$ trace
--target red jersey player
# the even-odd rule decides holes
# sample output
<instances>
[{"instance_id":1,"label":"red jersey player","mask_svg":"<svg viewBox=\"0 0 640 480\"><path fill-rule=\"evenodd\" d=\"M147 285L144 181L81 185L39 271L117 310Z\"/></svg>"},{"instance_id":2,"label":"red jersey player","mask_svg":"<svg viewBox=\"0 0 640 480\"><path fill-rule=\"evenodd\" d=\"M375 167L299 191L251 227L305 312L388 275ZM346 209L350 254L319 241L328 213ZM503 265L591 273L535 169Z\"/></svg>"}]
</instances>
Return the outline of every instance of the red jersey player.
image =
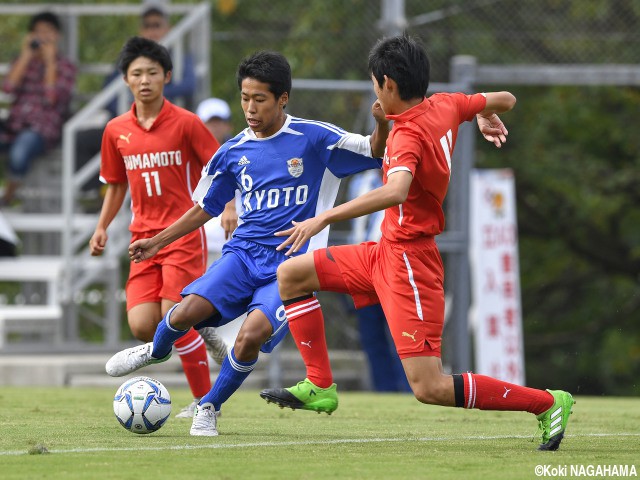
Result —
<instances>
[{"instance_id":1,"label":"red jersey player","mask_svg":"<svg viewBox=\"0 0 640 480\"><path fill-rule=\"evenodd\" d=\"M460 123L477 117L479 126L486 139L500 148L508 132L497 115L512 109L516 98L508 92L467 95L461 93L425 95L429 81L429 62L425 50L409 36L400 36L381 40L372 50L369 57L369 68L376 95L387 117L395 122L387 141L383 165L383 186L306 221L294 224L294 228L275 234L289 237L277 248L289 248L288 254L295 252L312 236L332 223L385 209L381 241L327 248L287 260L278 267L279 288L293 337L307 367L307 378L290 389L265 389L260 396L281 406L331 413L338 407L338 400L327 353L322 312L313 291L326 290L350 294L358 308L379 302L383 308L398 352L414 395L421 403L491 410L525 411L536 414L542 430L541 450L556 450L561 442L574 401L569 393L560 390L544 391L507 383L490 377L474 374L444 375L440 356L441 338L444 320L444 271L434 237L444 229L443 203L449 183L452 155Z\"/></svg>"},{"instance_id":2,"label":"red jersey player","mask_svg":"<svg viewBox=\"0 0 640 480\"><path fill-rule=\"evenodd\" d=\"M172 104L163 97L164 86L171 80L172 64L168 51L156 42L135 36L125 44L120 55L119 66L134 97L134 103L130 111L110 121L104 129L101 152L102 158L100 175L107 188L97 227L90 241L91 255L102 255L108 238L106 230L118 212L129 188L131 196L132 219L130 226L133 240L151 237L171 224L194 205L191 195L199 180L203 168L219 147L218 142L196 115ZM126 289L128 321L133 335L144 342L152 340L157 324L170 308L181 300L180 293L183 287L202 275L205 271L207 250L204 232L201 228L175 242L150 262L131 263ZM175 344L193 395L197 400L210 390L211 383L205 344L199 334L193 329ZM192 418L196 401L178 415ZM226 347L220 339L221 350L220 363L226 354Z\"/></svg>"}]
</instances>

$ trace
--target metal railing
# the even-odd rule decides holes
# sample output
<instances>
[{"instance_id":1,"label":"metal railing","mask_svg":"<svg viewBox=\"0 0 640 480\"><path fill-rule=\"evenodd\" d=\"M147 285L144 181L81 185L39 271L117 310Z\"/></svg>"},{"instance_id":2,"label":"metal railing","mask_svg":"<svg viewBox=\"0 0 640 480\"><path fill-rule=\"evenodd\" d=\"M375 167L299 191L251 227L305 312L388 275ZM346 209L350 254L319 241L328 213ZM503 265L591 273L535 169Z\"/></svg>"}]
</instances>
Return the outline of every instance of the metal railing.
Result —
<instances>
[{"instance_id":1,"label":"metal railing","mask_svg":"<svg viewBox=\"0 0 640 480\"><path fill-rule=\"evenodd\" d=\"M110 239L109 245L100 261L90 256L86 246L95 226L95 222L84 222L79 230L76 219L80 214L78 207L82 186L98 177L100 165L100 153L77 169L76 137L116 97L118 109L121 113L130 107L129 89L119 76L93 97L72 117L64 124L62 139L62 186L61 190L62 210L61 217L56 216L61 237L60 253L65 267L60 288L60 298L65 310L65 327L67 340L78 340L78 309L74 302L75 294L93 283L104 284L111 300L106 302L105 318L101 320L105 336L105 344L113 346L119 339L120 310L112 295L120 286L120 276L119 259L129 242L128 226L130 215L127 202L109 229ZM168 14L184 14L161 43L171 50L174 67L174 78L181 79L187 50L193 59L197 83L193 101L199 101L209 96L211 79L209 71L210 53L210 2L202 2L198 4L166 4L165 8ZM77 63L79 50L79 23L82 17L99 16L139 16L144 8L142 4L131 5L115 4L85 5L52 4L0 5L0 15L31 15L44 11L50 11L59 15L64 25L63 50L66 56ZM113 70L113 64L95 63L83 63L79 69L80 73L102 74ZM47 231L52 226L40 224L41 216L25 215L24 222L35 223L27 229L34 232ZM0 74L8 71L8 64L0 64Z\"/></svg>"}]
</instances>

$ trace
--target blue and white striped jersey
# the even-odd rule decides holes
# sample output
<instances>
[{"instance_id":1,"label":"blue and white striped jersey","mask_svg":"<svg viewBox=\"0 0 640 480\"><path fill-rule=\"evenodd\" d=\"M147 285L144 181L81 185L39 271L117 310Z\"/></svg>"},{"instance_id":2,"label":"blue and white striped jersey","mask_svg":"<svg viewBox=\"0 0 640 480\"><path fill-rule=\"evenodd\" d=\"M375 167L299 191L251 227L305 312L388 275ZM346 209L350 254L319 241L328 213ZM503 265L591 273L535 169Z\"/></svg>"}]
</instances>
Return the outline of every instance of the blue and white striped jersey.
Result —
<instances>
[{"instance_id":1,"label":"blue and white striped jersey","mask_svg":"<svg viewBox=\"0 0 640 480\"><path fill-rule=\"evenodd\" d=\"M333 124L287 116L284 126L275 134L267 138L257 138L249 127L221 147L209 162L192 197L206 212L215 217L222 212L226 203L233 198L236 189L240 189L242 201L241 221L233 236L260 244L274 247L283 242L283 238L274 236L275 232L290 228L293 221L303 221L333 207L338 191L340 178L365 170L381 167L381 160L372 158L369 137L346 132ZM310 240L306 249L300 249L302 253L326 246L328 237L328 227Z\"/></svg>"}]
</instances>

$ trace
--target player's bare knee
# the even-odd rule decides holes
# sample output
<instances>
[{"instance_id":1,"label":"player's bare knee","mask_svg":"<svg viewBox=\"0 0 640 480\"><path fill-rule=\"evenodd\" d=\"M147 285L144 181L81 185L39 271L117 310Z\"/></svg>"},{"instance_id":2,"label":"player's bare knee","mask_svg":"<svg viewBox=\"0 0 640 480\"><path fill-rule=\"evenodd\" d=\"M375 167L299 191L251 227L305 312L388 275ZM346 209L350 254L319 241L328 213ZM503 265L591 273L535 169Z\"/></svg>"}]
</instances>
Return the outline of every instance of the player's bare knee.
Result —
<instances>
[{"instance_id":1,"label":"player's bare knee","mask_svg":"<svg viewBox=\"0 0 640 480\"><path fill-rule=\"evenodd\" d=\"M412 386L415 398L420 402L426 404L440 404L440 394L439 390L438 385L424 383L417 386Z\"/></svg>"},{"instance_id":2,"label":"player's bare knee","mask_svg":"<svg viewBox=\"0 0 640 480\"><path fill-rule=\"evenodd\" d=\"M181 304L171 312L170 321L170 325L174 328L180 330L185 330L192 326L190 323L189 315L190 315L188 304L187 306Z\"/></svg>"},{"instance_id":3,"label":"player's bare knee","mask_svg":"<svg viewBox=\"0 0 640 480\"><path fill-rule=\"evenodd\" d=\"M129 322L130 329L134 337L139 340L143 342L148 342L152 341L154 336L155 330L150 323L147 324L139 322Z\"/></svg>"},{"instance_id":4,"label":"player's bare knee","mask_svg":"<svg viewBox=\"0 0 640 480\"><path fill-rule=\"evenodd\" d=\"M277 277L280 296L284 299L290 299L305 295L313 292L315 290L310 287L308 278L305 275L305 271L301 269L301 265L296 259L292 259L280 264L277 270Z\"/></svg>"},{"instance_id":5,"label":"player's bare knee","mask_svg":"<svg viewBox=\"0 0 640 480\"><path fill-rule=\"evenodd\" d=\"M277 271L277 275L278 285L279 291L281 298L287 299L295 297L295 269L290 268L287 261L278 266Z\"/></svg>"},{"instance_id":6,"label":"player's bare knee","mask_svg":"<svg viewBox=\"0 0 640 480\"><path fill-rule=\"evenodd\" d=\"M259 332L251 331L242 332L241 330L236 338L234 345L234 356L240 361L250 361L256 358L259 354L260 348L268 336L263 339Z\"/></svg>"},{"instance_id":7,"label":"player's bare knee","mask_svg":"<svg viewBox=\"0 0 640 480\"><path fill-rule=\"evenodd\" d=\"M210 317L215 311L208 301L196 295L189 295L172 311L170 319L171 326L179 330L185 330Z\"/></svg>"},{"instance_id":8,"label":"player's bare knee","mask_svg":"<svg viewBox=\"0 0 640 480\"><path fill-rule=\"evenodd\" d=\"M414 386L413 390L415 398L420 402L426 404L433 404L432 398L433 398L429 389L427 388L415 388Z\"/></svg>"},{"instance_id":9,"label":"player's bare knee","mask_svg":"<svg viewBox=\"0 0 640 480\"><path fill-rule=\"evenodd\" d=\"M272 333L272 329L270 324L266 321L265 325L254 325L254 328L241 328L236 338L234 345L234 353L237 359L241 361L250 361L254 359L259 355L260 349L264 342L268 340Z\"/></svg>"}]
</instances>

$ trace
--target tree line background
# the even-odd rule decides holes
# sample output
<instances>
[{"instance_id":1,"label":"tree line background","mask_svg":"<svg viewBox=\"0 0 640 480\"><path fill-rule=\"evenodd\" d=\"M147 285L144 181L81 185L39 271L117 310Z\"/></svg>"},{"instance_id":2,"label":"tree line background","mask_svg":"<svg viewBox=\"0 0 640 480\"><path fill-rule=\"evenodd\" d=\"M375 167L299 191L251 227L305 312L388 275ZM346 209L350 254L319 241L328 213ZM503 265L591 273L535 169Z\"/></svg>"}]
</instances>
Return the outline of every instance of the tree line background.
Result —
<instances>
[{"instance_id":1,"label":"tree line background","mask_svg":"<svg viewBox=\"0 0 640 480\"><path fill-rule=\"evenodd\" d=\"M507 144L499 151L478 140L478 168L513 168L516 180L527 383L537 387L561 387L580 394L640 395L640 207L640 140L639 129L640 91L637 87L537 87L477 85L477 91L510 89L519 99L515 109L502 117L510 132ZM640 64L640 2L636 0L405 0L408 32L422 38L432 61L432 82L448 82L450 57L460 54L474 55L480 64ZM290 60L295 78L368 80L366 69L367 53L383 31L380 0L220 0L212 2L212 94L230 101L236 129L244 128L235 78L236 65L244 56L262 48L281 51ZM137 18L87 17L80 26L82 61L114 62L124 41L138 30ZM353 130L362 99L356 94L292 92L291 113L329 121ZM27 21L23 16L0 17L0 61L9 61L16 52ZM77 90L88 92L100 89L101 78L80 77ZM86 1L73 3L140 3L135 1Z\"/></svg>"}]
</instances>

